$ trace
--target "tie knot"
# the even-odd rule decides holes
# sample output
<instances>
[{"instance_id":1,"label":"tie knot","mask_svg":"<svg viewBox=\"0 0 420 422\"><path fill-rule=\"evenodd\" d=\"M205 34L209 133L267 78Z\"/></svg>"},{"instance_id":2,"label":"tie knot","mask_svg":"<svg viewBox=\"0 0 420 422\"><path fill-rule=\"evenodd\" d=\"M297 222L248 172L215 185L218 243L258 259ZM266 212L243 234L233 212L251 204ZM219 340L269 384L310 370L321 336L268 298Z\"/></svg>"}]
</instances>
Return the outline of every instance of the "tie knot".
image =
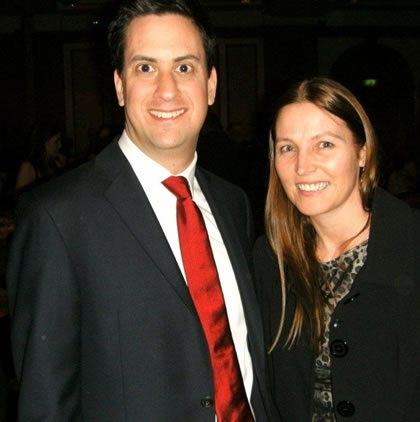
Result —
<instances>
[{"instance_id":1,"label":"tie knot","mask_svg":"<svg viewBox=\"0 0 420 422\"><path fill-rule=\"evenodd\" d=\"M190 198L191 194L188 182L186 178L182 176L171 176L163 181L162 184L172 193L179 199L183 199Z\"/></svg>"}]
</instances>

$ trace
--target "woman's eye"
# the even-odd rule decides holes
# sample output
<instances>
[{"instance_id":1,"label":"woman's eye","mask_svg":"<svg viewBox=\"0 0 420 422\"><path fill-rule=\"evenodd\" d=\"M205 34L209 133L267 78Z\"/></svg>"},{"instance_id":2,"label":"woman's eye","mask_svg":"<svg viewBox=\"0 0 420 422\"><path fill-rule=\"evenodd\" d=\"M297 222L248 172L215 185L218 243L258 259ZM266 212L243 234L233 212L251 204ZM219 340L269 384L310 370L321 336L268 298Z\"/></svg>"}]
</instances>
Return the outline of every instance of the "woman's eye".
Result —
<instances>
[{"instance_id":1,"label":"woman's eye","mask_svg":"<svg viewBox=\"0 0 420 422\"><path fill-rule=\"evenodd\" d=\"M180 64L182 65L178 66L177 70L182 73L187 73L191 71L191 66L186 64Z\"/></svg>"},{"instance_id":2,"label":"woman's eye","mask_svg":"<svg viewBox=\"0 0 420 422\"><path fill-rule=\"evenodd\" d=\"M320 147L323 149L328 149L333 147L333 143L328 141L324 141L320 142Z\"/></svg>"},{"instance_id":3,"label":"woman's eye","mask_svg":"<svg viewBox=\"0 0 420 422\"><path fill-rule=\"evenodd\" d=\"M294 150L293 146L289 145L284 145L279 147L279 152L281 153L285 153L290 152Z\"/></svg>"}]
</instances>

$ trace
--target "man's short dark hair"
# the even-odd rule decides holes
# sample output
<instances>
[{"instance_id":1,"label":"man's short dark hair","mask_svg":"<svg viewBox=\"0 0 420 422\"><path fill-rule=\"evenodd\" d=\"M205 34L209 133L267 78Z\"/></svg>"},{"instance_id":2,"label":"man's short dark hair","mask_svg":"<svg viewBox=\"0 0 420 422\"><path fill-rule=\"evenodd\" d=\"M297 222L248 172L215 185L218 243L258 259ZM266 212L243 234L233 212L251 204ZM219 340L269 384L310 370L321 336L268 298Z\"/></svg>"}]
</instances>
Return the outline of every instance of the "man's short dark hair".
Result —
<instances>
[{"instance_id":1,"label":"man's short dark hair","mask_svg":"<svg viewBox=\"0 0 420 422\"><path fill-rule=\"evenodd\" d=\"M119 8L114 19L113 19L108 28L108 42L110 50L111 59L111 63L113 67L120 75L123 70L124 64L124 53L127 29L129 25L135 18L143 16L152 15L175 14L183 16L191 20L198 29L201 36L206 57L207 70L210 71L214 64L215 36L210 22L206 13L197 0L126 0Z\"/></svg>"}]
</instances>

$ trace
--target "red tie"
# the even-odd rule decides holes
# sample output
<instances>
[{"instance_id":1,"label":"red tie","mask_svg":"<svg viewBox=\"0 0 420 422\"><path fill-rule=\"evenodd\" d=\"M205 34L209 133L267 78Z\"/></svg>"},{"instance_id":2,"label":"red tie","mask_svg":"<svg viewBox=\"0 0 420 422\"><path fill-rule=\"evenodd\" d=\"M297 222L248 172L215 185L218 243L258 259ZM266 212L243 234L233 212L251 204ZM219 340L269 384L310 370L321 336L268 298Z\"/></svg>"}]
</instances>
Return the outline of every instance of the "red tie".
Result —
<instances>
[{"instance_id":1,"label":"red tie","mask_svg":"<svg viewBox=\"0 0 420 422\"><path fill-rule=\"evenodd\" d=\"M218 422L254 422L246 395L229 325L226 309L218 275L207 232L201 212L192 199L187 180L183 177L176 177L172 176L161 183L177 197L177 221L181 252L189 290L201 323L208 344L212 366L215 395L215 409Z\"/></svg>"}]
</instances>

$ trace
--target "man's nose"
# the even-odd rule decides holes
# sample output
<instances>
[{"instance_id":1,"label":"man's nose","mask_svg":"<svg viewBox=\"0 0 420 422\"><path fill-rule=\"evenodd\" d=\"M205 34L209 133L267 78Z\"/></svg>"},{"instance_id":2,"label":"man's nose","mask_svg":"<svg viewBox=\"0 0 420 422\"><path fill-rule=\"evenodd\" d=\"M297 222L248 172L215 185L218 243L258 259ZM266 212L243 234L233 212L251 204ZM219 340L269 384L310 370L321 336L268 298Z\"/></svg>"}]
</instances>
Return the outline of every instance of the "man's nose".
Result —
<instances>
[{"instance_id":1,"label":"man's nose","mask_svg":"<svg viewBox=\"0 0 420 422\"><path fill-rule=\"evenodd\" d=\"M162 72L159 76L157 81L156 94L163 99L167 101L175 97L178 91L178 84L176 79L172 72Z\"/></svg>"}]
</instances>

